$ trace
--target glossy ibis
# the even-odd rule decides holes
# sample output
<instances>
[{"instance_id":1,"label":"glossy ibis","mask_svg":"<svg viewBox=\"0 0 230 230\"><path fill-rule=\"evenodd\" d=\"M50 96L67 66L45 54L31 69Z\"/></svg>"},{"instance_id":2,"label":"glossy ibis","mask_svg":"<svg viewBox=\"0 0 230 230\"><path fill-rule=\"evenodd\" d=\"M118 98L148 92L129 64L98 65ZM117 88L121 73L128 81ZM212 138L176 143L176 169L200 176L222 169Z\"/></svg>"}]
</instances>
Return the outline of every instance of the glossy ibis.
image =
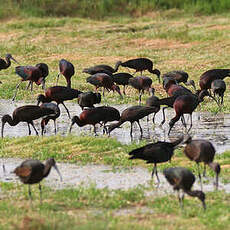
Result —
<instances>
[{"instance_id":1,"label":"glossy ibis","mask_svg":"<svg viewBox=\"0 0 230 230\"><path fill-rule=\"evenodd\" d=\"M84 107L94 107L94 104L100 103L101 101L101 94L99 93L95 93L91 91L87 92L85 92L81 93L78 97L78 103L79 105L82 109L83 111Z\"/></svg>"},{"instance_id":2,"label":"glossy ibis","mask_svg":"<svg viewBox=\"0 0 230 230\"><path fill-rule=\"evenodd\" d=\"M212 81L213 81L217 79L222 79L222 80L227 77L230 76L230 69L212 69L203 73L200 77L199 83L200 87L200 90L209 89L211 89L211 85Z\"/></svg>"},{"instance_id":3,"label":"glossy ibis","mask_svg":"<svg viewBox=\"0 0 230 230\"><path fill-rule=\"evenodd\" d=\"M120 119L117 123L109 125L108 128L108 133L109 133L120 126L122 124L127 121L129 121L131 124L130 136L132 137L132 127L134 122L137 122L139 126L141 134L142 137L143 132L139 122L139 120L150 114L155 112L158 111L158 107L139 106L131 106L123 111L121 115Z\"/></svg>"},{"instance_id":4,"label":"glossy ibis","mask_svg":"<svg viewBox=\"0 0 230 230\"><path fill-rule=\"evenodd\" d=\"M30 185L33 184L39 183L40 197L40 203L42 203L42 191L40 182L44 179L43 178L47 177L49 174L52 166L55 168L58 173L60 177L61 182L62 181L62 177L56 165L55 159L51 158L47 160L45 164L42 163L38 160L31 160L33 159L26 160L21 163L21 165L16 168L15 168L14 172L19 178L23 184L28 184L28 193L31 201L32 203L32 198Z\"/></svg>"},{"instance_id":5,"label":"glossy ibis","mask_svg":"<svg viewBox=\"0 0 230 230\"><path fill-rule=\"evenodd\" d=\"M185 193L193 197L197 197L202 203L204 210L206 209L205 199L205 195L202 191L198 190L191 190L192 187L195 181L195 177L193 173L189 170L185 168L180 167L176 167L174 168L168 168L163 171L163 173L165 176L167 180L173 187L173 189L178 191L178 197L181 208L183 208L184 194L180 198L180 189Z\"/></svg>"},{"instance_id":6,"label":"glossy ibis","mask_svg":"<svg viewBox=\"0 0 230 230\"><path fill-rule=\"evenodd\" d=\"M17 66L15 69L17 76L18 74L21 78L21 81L17 84L15 94L12 100L14 101L15 97L16 97L17 91L20 85L23 81L30 81L28 87L31 83L31 92L32 90L33 81L34 82L38 85L42 84L43 88L45 88L45 78L43 74L44 74L44 67L42 66Z\"/></svg>"},{"instance_id":7,"label":"glossy ibis","mask_svg":"<svg viewBox=\"0 0 230 230\"><path fill-rule=\"evenodd\" d=\"M144 76L137 76L139 77L134 77L129 79L129 85L131 85L131 86L139 91L139 106L141 103L141 99L142 95L144 92L145 89L146 91L150 92L150 90L152 83L152 79L148 77Z\"/></svg>"},{"instance_id":8,"label":"glossy ibis","mask_svg":"<svg viewBox=\"0 0 230 230\"><path fill-rule=\"evenodd\" d=\"M27 122L29 131L29 135L31 135L31 132L30 125L32 126L36 133L37 136L38 134L38 133L34 125L33 120L35 120L48 115L55 115L55 111L54 110L50 108L42 107L35 105L27 105L16 108L13 112L12 117L9 115L8 114L3 116L2 119L2 124L1 135L3 139L3 132L5 124L6 123L7 123L11 126L16 126L18 123L23 122Z\"/></svg>"},{"instance_id":9,"label":"glossy ibis","mask_svg":"<svg viewBox=\"0 0 230 230\"><path fill-rule=\"evenodd\" d=\"M187 72L179 70L174 70L176 71L171 71L166 73L162 76L163 80L165 78L171 78L175 80L177 84L181 82L188 86L189 85L194 86L192 87L196 90L195 82L193 80L189 80L188 82L188 78L189 76Z\"/></svg>"},{"instance_id":10,"label":"glossy ibis","mask_svg":"<svg viewBox=\"0 0 230 230\"><path fill-rule=\"evenodd\" d=\"M111 77L113 77L113 81L118 85L123 85L123 94L126 95L125 90L125 88L128 84L129 86L129 79L133 77L131 74L123 72L115 74Z\"/></svg>"},{"instance_id":11,"label":"glossy ibis","mask_svg":"<svg viewBox=\"0 0 230 230\"><path fill-rule=\"evenodd\" d=\"M223 99L226 88L226 84L222 79L219 79L212 81L211 86L211 88L213 92L215 98L217 94L219 96L218 99L218 104L219 102L220 101L220 104L223 104ZM220 97L220 100L219 99Z\"/></svg>"},{"instance_id":12,"label":"glossy ibis","mask_svg":"<svg viewBox=\"0 0 230 230\"><path fill-rule=\"evenodd\" d=\"M103 87L103 97L104 95L104 91L106 88L109 92L109 90L117 91L118 94L122 97L119 86L115 85L112 77L105 73L97 73L87 78L86 81L91 84L95 86L96 90L96 93L99 87Z\"/></svg>"},{"instance_id":13,"label":"glossy ibis","mask_svg":"<svg viewBox=\"0 0 230 230\"><path fill-rule=\"evenodd\" d=\"M57 81L56 86L58 83L58 82L60 74L62 74L65 78L67 82L67 87L71 88L71 78L74 74L75 72L74 65L68 61L64 59L61 59L59 62L59 70L60 72L57 77Z\"/></svg>"},{"instance_id":14,"label":"glossy ibis","mask_svg":"<svg viewBox=\"0 0 230 230\"><path fill-rule=\"evenodd\" d=\"M94 132L96 136L96 129L95 125L101 123L103 124L103 134L105 130L105 124L108 122L112 121L116 121L120 119L120 114L118 110L112 107L106 106L102 106L100 107L92 108L83 110L79 117L78 116L74 116L72 119L72 122L70 128L70 133L72 128L72 127L75 123L79 126L82 127L86 125L93 125L94 127Z\"/></svg>"},{"instance_id":15,"label":"glossy ibis","mask_svg":"<svg viewBox=\"0 0 230 230\"><path fill-rule=\"evenodd\" d=\"M119 66L118 63L114 66L116 67L114 68L108 65L100 64L102 65L97 65L87 68L83 69L83 73L87 73L91 75L93 75L97 73L105 73L111 76L112 76L113 73L117 72Z\"/></svg>"},{"instance_id":16,"label":"glossy ibis","mask_svg":"<svg viewBox=\"0 0 230 230\"><path fill-rule=\"evenodd\" d=\"M153 106L158 108L158 111L155 112L153 116L153 123L155 123L155 117L156 113L160 111L160 105L156 106L155 105L156 101L159 101L159 98L154 95L155 91L155 89L153 88L150 89L152 95L148 98L147 98L146 102L146 106L152 107ZM147 118L148 120L148 115Z\"/></svg>"},{"instance_id":17,"label":"glossy ibis","mask_svg":"<svg viewBox=\"0 0 230 230\"><path fill-rule=\"evenodd\" d=\"M192 127L192 115L193 111L197 108L198 104L202 102L205 96L208 96L213 98L214 99L209 93L207 90L204 90L200 92L198 96L193 94L189 95L190 94L186 95L178 96L174 102L173 105L173 107L176 113L176 116L170 120L169 125L170 126L168 134L169 135L172 128L176 122L180 119L182 115L186 114L190 114L190 119L191 123L190 124L190 128L188 129L188 133ZM185 127L185 122L184 125Z\"/></svg>"},{"instance_id":18,"label":"glossy ibis","mask_svg":"<svg viewBox=\"0 0 230 230\"><path fill-rule=\"evenodd\" d=\"M136 71L135 73L140 71L142 76L142 71L147 70L151 73L157 75L159 81L160 83L160 71L157 69L153 69L153 63L150 59L146 58L137 58L135 59L131 59L125 62L118 61L116 64L119 68L120 64L123 67L127 67L133 69L137 70Z\"/></svg>"},{"instance_id":19,"label":"glossy ibis","mask_svg":"<svg viewBox=\"0 0 230 230\"><path fill-rule=\"evenodd\" d=\"M142 147L132 150L129 154L131 157L128 159L140 159L145 160L147 164L149 163L153 163L154 165L153 170L151 175L153 179L153 177L155 173L159 184L160 182L157 171L157 164L160 163L166 162L171 160L172 156L173 156L175 147L180 144L183 140L183 136L172 142L163 142L159 141L155 143L148 144Z\"/></svg>"},{"instance_id":20,"label":"glossy ibis","mask_svg":"<svg viewBox=\"0 0 230 230\"><path fill-rule=\"evenodd\" d=\"M5 59L5 60L1 58L0 59L0 70L4 69L8 69L6 68L10 67L11 63L11 59L12 60L18 64L19 64L12 56L11 54L6 54Z\"/></svg>"},{"instance_id":21,"label":"glossy ibis","mask_svg":"<svg viewBox=\"0 0 230 230\"><path fill-rule=\"evenodd\" d=\"M34 66L37 67L40 69L42 77L43 77L43 82L42 89L45 89L45 81L47 80L45 80L49 73L49 68L47 64L45 63L39 63ZM29 81L29 83L27 87L28 90L31 85L31 90L32 92L33 85L33 81Z\"/></svg>"},{"instance_id":22,"label":"glossy ibis","mask_svg":"<svg viewBox=\"0 0 230 230\"><path fill-rule=\"evenodd\" d=\"M216 174L216 180L214 184L216 185L216 189L218 189L218 176L220 172L221 169L219 164L214 162L213 162L215 154L215 149L211 142L202 139L192 140L191 136L188 136L184 142L186 145L184 149L184 152L187 157L191 160L196 162L197 163L198 173L201 185L201 191L202 189L202 183L201 176L199 168L199 164L200 162L204 162L204 170L203 174L205 177L206 171L206 165L208 165Z\"/></svg>"},{"instance_id":23,"label":"glossy ibis","mask_svg":"<svg viewBox=\"0 0 230 230\"><path fill-rule=\"evenodd\" d=\"M45 90L45 95L42 94L38 95L37 100L37 105L39 105L41 101L42 103L54 101L59 105L60 104L62 104L66 110L69 117L70 118L71 118L67 107L65 106L64 101L71 100L78 97L82 92L76 89L68 88L70 87L58 86L53 86L55 87L50 87Z\"/></svg>"},{"instance_id":24,"label":"glossy ibis","mask_svg":"<svg viewBox=\"0 0 230 230\"><path fill-rule=\"evenodd\" d=\"M48 108L52 109L55 113L56 114L49 115L42 119L41 123L41 127L42 131L41 134L43 135L45 130L45 126L48 124L49 120L53 120L54 124L54 128L55 134L56 136L57 131L56 124L56 120L60 115L60 110L57 104L49 102L50 103L44 103L39 106L42 108Z\"/></svg>"}]
</instances>

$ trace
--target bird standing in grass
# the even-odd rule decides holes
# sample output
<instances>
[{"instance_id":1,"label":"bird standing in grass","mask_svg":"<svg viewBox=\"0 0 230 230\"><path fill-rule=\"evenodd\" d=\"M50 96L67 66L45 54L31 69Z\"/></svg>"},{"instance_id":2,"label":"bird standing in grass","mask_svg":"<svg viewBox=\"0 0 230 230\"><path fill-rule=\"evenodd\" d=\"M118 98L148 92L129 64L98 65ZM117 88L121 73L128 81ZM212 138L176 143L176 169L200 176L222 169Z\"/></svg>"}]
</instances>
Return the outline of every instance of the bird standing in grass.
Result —
<instances>
[{"instance_id":1,"label":"bird standing in grass","mask_svg":"<svg viewBox=\"0 0 230 230\"><path fill-rule=\"evenodd\" d=\"M191 190L192 187L195 181L195 177L191 171L185 168L180 167L177 167L173 168L168 168L163 171L163 173L167 180L173 187L173 189L178 191L178 197L181 208L183 208L184 195L183 193L181 197L180 194L180 189L184 192L190 196L195 197L197 197L202 203L204 210L206 209L205 196L205 195L202 191L196 190Z\"/></svg>"},{"instance_id":2,"label":"bird standing in grass","mask_svg":"<svg viewBox=\"0 0 230 230\"><path fill-rule=\"evenodd\" d=\"M6 53L5 60L1 58L0 59L0 70L6 69L10 67L11 63L10 59L11 61L11 59L18 64L19 64L12 56L11 54L7 54Z\"/></svg>"},{"instance_id":3,"label":"bird standing in grass","mask_svg":"<svg viewBox=\"0 0 230 230\"><path fill-rule=\"evenodd\" d=\"M166 162L171 160L172 156L173 156L175 147L180 144L183 140L183 136L172 142L165 142L159 141L155 143L145 145L145 146L135 149L130 152L129 151L130 158L128 159L140 159L145 160L147 164L149 163L153 163L154 165L152 173L152 179L155 173L159 184L160 182L157 171L157 164L160 163Z\"/></svg>"},{"instance_id":4,"label":"bird standing in grass","mask_svg":"<svg viewBox=\"0 0 230 230\"><path fill-rule=\"evenodd\" d=\"M23 161L19 167L15 168L14 172L20 179L22 183L27 184L28 184L28 193L31 201L32 203L32 198L30 185L33 184L39 183L40 197L40 203L42 203L42 190L40 182L46 177L49 175L52 166L53 167L54 167L58 173L60 177L61 182L62 181L62 177L56 165L55 159L51 158L47 160L45 164L42 163L38 160L31 160L33 159Z\"/></svg>"}]
</instances>

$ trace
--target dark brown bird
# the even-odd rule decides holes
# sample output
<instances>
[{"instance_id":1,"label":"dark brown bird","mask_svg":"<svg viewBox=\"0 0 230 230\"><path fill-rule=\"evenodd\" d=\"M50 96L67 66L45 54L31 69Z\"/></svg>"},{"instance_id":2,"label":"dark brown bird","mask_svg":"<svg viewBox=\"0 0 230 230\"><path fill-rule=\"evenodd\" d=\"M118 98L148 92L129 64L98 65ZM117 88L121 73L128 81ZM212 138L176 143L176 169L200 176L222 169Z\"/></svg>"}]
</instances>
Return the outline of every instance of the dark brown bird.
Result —
<instances>
[{"instance_id":1,"label":"dark brown bird","mask_svg":"<svg viewBox=\"0 0 230 230\"><path fill-rule=\"evenodd\" d=\"M199 86L200 84L200 90L211 89L211 85L212 81L216 80L217 79L222 79L222 80L227 77L230 76L230 69L212 69L203 73L200 77Z\"/></svg>"},{"instance_id":2,"label":"dark brown bird","mask_svg":"<svg viewBox=\"0 0 230 230\"><path fill-rule=\"evenodd\" d=\"M216 185L216 189L218 189L218 176L220 172L221 169L219 164L214 162L213 162L216 150L215 149L211 142L202 139L192 140L191 136L188 136L184 142L185 143L187 144L184 149L184 152L187 157L191 160L196 162L197 163L198 173L201 185L201 191L202 189L202 183L201 176L199 168L199 163L202 162L204 163L204 169L203 176L205 176L206 172L206 165L208 165L216 174L216 180L214 184Z\"/></svg>"},{"instance_id":3,"label":"dark brown bird","mask_svg":"<svg viewBox=\"0 0 230 230\"><path fill-rule=\"evenodd\" d=\"M139 120L150 114L155 112L158 111L158 107L137 106L131 106L123 111L121 115L120 119L117 123L109 125L108 129L108 133L112 132L115 128L117 128L122 124L127 121L129 121L131 124L130 136L132 137L132 127L134 122L137 122L139 126L141 134L142 137L143 133Z\"/></svg>"},{"instance_id":4,"label":"dark brown bird","mask_svg":"<svg viewBox=\"0 0 230 230\"><path fill-rule=\"evenodd\" d=\"M16 74L20 76L21 77L21 81L17 84L15 94L12 100L14 101L17 93L17 91L20 85L23 81L29 81L29 84L28 87L31 83L31 92L32 90L33 82L34 82L38 85L42 84L42 87L45 88L45 79L47 75L45 74L44 76L45 71L44 70L44 65L42 65L37 66L18 66L15 68Z\"/></svg>"},{"instance_id":5,"label":"dark brown bird","mask_svg":"<svg viewBox=\"0 0 230 230\"><path fill-rule=\"evenodd\" d=\"M53 119L54 124L54 128L55 134L56 136L57 131L56 120L60 115L60 110L57 104L49 102L50 103L44 103L39 106L42 108L48 108L52 109L55 113L56 114L49 115L42 119L41 124L41 131L42 129L41 134L43 135L45 131L45 127L51 119L52 121Z\"/></svg>"},{"instance_id":6,"label":"dark brown bird","mask_svg":"<svg viewBox=\"0 0 230 230\"><path fill-rule=\"evenodd\" d=\"M94 108L94 104L99 104L101 101L101 94L99 93L95 93L91 91L87 92L85 92L81 93L78 97L78 103L79 105L82 109L83 111L84 107Z\"/></svg>"},{"instance_id":7,"label":"dark brown bird","mask_svg":"<svg viewBox=\"0 0 230 230\"><path fill-rule=\"evenodd\" d=\"M123 85L123 94L126 95L125 91L125 87L129 85L129 79L133 77L131 74L123 72L122 72L120 73L119 73L112 75L113 81L118 85Z\"/></svg>"},{"instance_id":8,"label":"dark brown bird","mask_svg":"<svg viewBox=\"0 0 230 230\"><path fill-rule=\"evenodd\" d=\"M151 78L144 76L137 76L139 77L134 77L129 79L129 85L130 85L134 88L138 90L139 94L139 106L141 103L141 99L143 92L144 94L144 90L145 90L149 92L152 84L152 82Z\"/></svg>"},{"instance_id":9,"label":"dark brown bird","mask_svg":"<svg viewBox=\"0 0 230 230\"><path fill-rule=\"evenodd\" d=\"M27 105L16 108L13 112L12 117L9 115L8 114L3 116L2 119L2 124L1 135L3 139L3 134L5 123L7 123L11 126L16 126L18 123L23 122L27 122L29 131L29 135L31 135L31 132L30 125L32 126L36 133L37 136L38 134L38 133L34 125L33 121L42 117L49 115L55 115L55 111L49 108L43 108L39 106L35 105Z\"/></svg>"},{"instance_id":10,"label":"dark brown bird","mask_svg":"<svg viewBox=\"0 0 230 230\"><path fill-rule=\"evenodd\" d=\"M67 83L67 87L71 88L71 79L75 72L74 65L70 62L64 59L61 59L59 62L59 70L60 72L57 77L57 81L56 86L58 83L58 82L60 74L62 74L65 78Z\"/></svg>"},{"instance_id":11,"label":"dark brown bird","mask_svg":"<svg viewBox=\"0 0 230 230\"><path fill-rule=\"evenodd\" d=\"M180 198L180 190L192 197L197 197L202 203L204 210L206 209L205 196L205 195L202 191L196 190L191 190L192 187L195 181L195 177L193 173L189 170L185 168L180 167L176 167L174 168L168 168L163 171L163 173L167 180L173 187L173 189L178 191L178 197L181 208L183 208L184 194Z\"/></svg>"},{"instance_id":12,"label":"dark brown bird","mask_svg":"<svg viewBox=\"0 0 230 230\"><path fill-rule=\"evenodd\" d=\"M211 88L213 92L215 98L217 94L218 96L217 102L221 104L221 105L223 104L223 100L224 94L226 90L226 84L222 79L219 79L212 81L211 86Z\"/></svg>"},{"instance_id":13,"label":"dark brown bird","mask_svg":"<svg viewBox=\"0 0 230 230\"><path fill-rule=\"evenodd\" d=\"M56 165L55 159L51 158L46 161L45 165L38 160L33 160L31 159L23 161L20 166L17 167L14 171L14 172L19 178L23 184L28 184L28 193L31 201L32 203L32 198L30 185L33 184L39 183L40 197L40 203L42 203L42 191L40 182L44 179L43 178L47 177L49 174L52 166L55 168L59 175L62 182L62 177Z\"/></svg>"},{"instance_id":14,"label":"dark brown bird","mask_svg":"<svg viewBox=\"0 0 230 230\"><path fill-rule=\"evenodd\" d=\"M199 96L192 94L194 95L186 95L178 96L174 102L173 105L173 107L176 113L176 116L170 120L169 125L170 126L168 134L169 135L172 128L176 122L180 119L182 115L186 114L190 114L190 120L191 122L188 131L189 132L192 127L192 113L203 100L205 96L213 97L207 92L209 91L206 90L204 90L199 93ZM186 128L185 122L184 125Z\"/></svg>"},{"instance_id":15,"label":"dark brown bird","mask_svg":"<svg viewBox=\"0 0 230 230\"><path fill-rule=\"evenodd\" d=\"M156 113L160 111L160 104L159 106L155 106L156 101L159 101L159 98L158 97L154 95L155 91L155 89L153 88L150 89L152 95L148 98L147 98L146 102L146 106L151 107L153 106L154 107L158 108L158 111L155 112L153 116L153 123L155 123L155 119ZM148 120L148 115L147 118Z\"/></svg>"},{"instance_id":16,"label":"dark brown bird","mask_svg":"<svg viewBox=\"0 0 230 230\"><path fill-rule=\"evenodd\" d=\"M43 83L42 81L43 85L42 83L42 89L45 89L45 85L46 77L47 77L49 73L49 69L47 64L45 63L39 63L34 67L38 67L40 69L42 77L43 77ZM29 83L27 87L28 90L31 85L31 92L33 88L33 81L29 81Z\"/></svg>"},{"instance_id":17,"label":"dark brown bird","mask_svg":"<svg viewBox=\"0 0 230 230\"><path fill-rule=\"evenodd\" d=\"M65 106L64 101L71 100L78 97L82 92L76 89L68 88L70 87L58 86L53 86L55 87L50 87L45 90L45 95L42 94L38 95L37 100L37 105L39 105L41 101L42 103L54 101L59 105L60 104L62 104L66 110L69 117L71 119L68 108Z\"/></svg>"},{"instance_id":18,"label":"dark brown bird","mask_svg":"<svg viewBox=\"0 0 230 230\"><path fill-rule=\"evenodd\" d=\"M103 87L103 97L104 95L104 91L105 89L115 91L122 97L119 86L115 85L112 77L105 73L97 73L87 78L86 81L91 84L95 86L96 91L96 93L99 87Z\"/></svg>"},{"instance_id":19,"label":"dark brown bird","mask_svg":"<svg viewBox=\"0 0 230 230\"><path fill-rule=\"evenodd\" d=\"M119 66L118 65L117 63L114 68L108 65L100 64L102 65L97 65L87 68L83 69L83 73L87 73L91 75L93 75L97 73L105 73L111 76L112 76L113 73L117 72Z\"/></svg>"},{"instance_id":20,"label":"dark brown bird","mask_svg":"<svg viewBox=\"0 0 230 230\"><path fill-rule=\"evenodd\" d=\"M140 71L142 76L142 71L147 70L151 73L157 75L159 81L160 83L160 71L157 69L153 69L153 63L150 59L146 58L137 58L135 59L131 59L125 62L118 61L116 64L119 68L120 64L123 67L127 67L133 69L137 70L136 71L135 73Z\"/></svg>"},{"instance_id":21,"label":"dark brown bird","mask_svg":"<svg viewBox=\"0 0 230 230\"><path fill-rule=\"evenodd\" d=\"M97 135L96 130L96 124L102 123L103 127L103 134L105 130L105 124L108 122L112 121L116 121L120 119L120 114L118 110L112 107L106 106L102 106L100 107L92 108L84 110L82 112L78 118L78 116L74 116L72 119L72 122L70 128L70 133L72 128L72 126L76 123L78 126L82 127L86 125L93 125L94 127L94 131L95 135Z\"/></svg>"},{"instance_id":22,"label":"dark brown bird","mask_svg":"<svg viewBox=\"0 0 230 230\"><path fill-rule=\"evenodd\" d=\"M171 71L166 73L162 76L163 80L165 78L171 78L175 80L177 84L178 83L183 83L188 86L188 85L192 85L196 92L196 88L195 83L193 80L188 81L189 76L187 72L179 70L174 70L176 71Z\"/></svg>"},{"instance_id":23,"label":"dark brown bird","mask_svg":"<svg viewBox=\"0 0 230 230\"><path fill-rule=\"evenodd\" d=\"M155 173L159 184L160 182L157 171L157 164L160 163L166 162L171 160L172 156L173 156L175 147L180 144L183 140L183 137L180 137L180 138L173 142L163 142L159 141L155 143L145 145L143 147L132 150L129 154L131 157L128 159L140 159L145 160L147 164L149 163L153 163L154 165L152 173L152 179Z\"/></svg>"},{"instance_id":24,"label":"dark brown bird","mask_svg":"<svg viewBox=\"0 0 230 230\"><path fill-rule=\"evenodd\" d=\"M12 60L18 64L19 64L12 56L11 54L6 54L5 59L5 60L1 58L0 59L0 70L6 69L10 67L11 63L11 59Z\"/></svg>"}]
</instances>

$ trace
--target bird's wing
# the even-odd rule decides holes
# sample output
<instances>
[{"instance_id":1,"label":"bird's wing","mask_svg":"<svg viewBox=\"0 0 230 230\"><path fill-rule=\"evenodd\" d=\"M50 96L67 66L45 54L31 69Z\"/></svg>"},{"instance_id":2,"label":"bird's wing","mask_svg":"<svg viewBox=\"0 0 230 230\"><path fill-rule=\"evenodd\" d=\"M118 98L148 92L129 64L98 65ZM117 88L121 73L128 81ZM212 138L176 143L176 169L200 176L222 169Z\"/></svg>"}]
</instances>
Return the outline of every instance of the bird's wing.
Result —
<instances>
[{"instance_id":1,"label":"bird's wing","mask_svg":"<svg viewBox=\"0 0 230 230\"><path fill-rule=\"evenodd\" d=\"M21 167L17 167L14 171L15 174L20 177L28 177L31 173L32 170L31 167L27 166L19 166Z\"/></svg>"}]
</instances>

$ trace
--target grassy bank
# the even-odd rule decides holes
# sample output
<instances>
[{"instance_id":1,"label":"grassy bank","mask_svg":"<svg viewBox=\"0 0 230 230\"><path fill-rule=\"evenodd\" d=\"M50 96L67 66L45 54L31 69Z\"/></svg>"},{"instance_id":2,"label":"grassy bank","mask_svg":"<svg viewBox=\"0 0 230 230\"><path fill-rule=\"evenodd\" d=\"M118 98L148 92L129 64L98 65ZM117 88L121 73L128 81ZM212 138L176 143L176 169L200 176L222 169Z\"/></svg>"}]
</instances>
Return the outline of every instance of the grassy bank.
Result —
<instances>
[{"instance_id":1,"label":"grassy bank","mask_svg":"<svg viewBox=\"0 0 230 230\"><path fill-rule=\"evenodd\" d=\"M219 0L221 1L213 0L172 0L174 1L166 0L134 0L136 1L128 0L97 0L93 1L87 0L67 0L63 2L62 1L46 0L10 0L5 3L1 4L0 9L0 17L3 18L12 17L12 15L24 17L29 16L36 16L40 17L49 16L69 16L71 17L76 16L92 18L97 19L101 19L110 16L119 16L123 15L130 16L140 16L152 11L161 10L179 9L186 13L191 14L212 14L219 13L228 12L230 8L230 3L226 0Z\"/></svg>"}]
</instances>

